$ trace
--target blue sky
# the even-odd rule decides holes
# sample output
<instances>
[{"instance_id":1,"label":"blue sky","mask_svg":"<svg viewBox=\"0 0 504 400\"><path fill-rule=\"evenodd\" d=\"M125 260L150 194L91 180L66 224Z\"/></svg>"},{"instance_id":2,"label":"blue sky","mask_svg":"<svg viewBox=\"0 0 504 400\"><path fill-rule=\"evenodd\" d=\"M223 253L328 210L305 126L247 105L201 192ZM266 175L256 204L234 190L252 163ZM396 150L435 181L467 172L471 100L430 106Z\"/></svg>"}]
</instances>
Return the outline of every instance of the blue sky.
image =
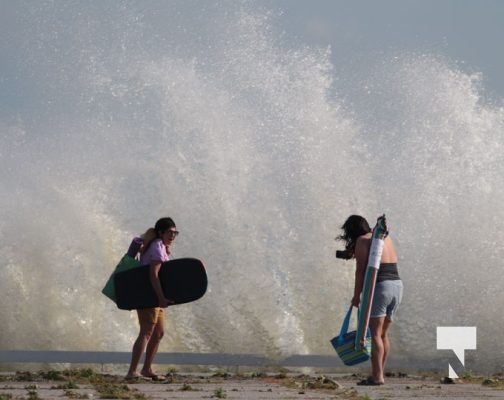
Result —
<instances>
[{"instance_id":1,"label":"blue sky","mask_svg":"<svg viewBox=\"0 0 504 400\"><path fill-rule=\"evenodd\" d=\"M465 72L482 72L485 89L490 96L504 97L504 1L494 0L385 0L378 1L362 0L345 1L333 0L290 1L286 0L265 0L260 2L268 8L282 10L283 15L277 20L289 36L297 36L307 43L325 46L330 45L333 52L332 56L336 66L355 65L379 54L401 51L409 51L441 54L456 62ZM344 55L346 59L340 60L339 55Z\"/></svg>"}]
</instances>

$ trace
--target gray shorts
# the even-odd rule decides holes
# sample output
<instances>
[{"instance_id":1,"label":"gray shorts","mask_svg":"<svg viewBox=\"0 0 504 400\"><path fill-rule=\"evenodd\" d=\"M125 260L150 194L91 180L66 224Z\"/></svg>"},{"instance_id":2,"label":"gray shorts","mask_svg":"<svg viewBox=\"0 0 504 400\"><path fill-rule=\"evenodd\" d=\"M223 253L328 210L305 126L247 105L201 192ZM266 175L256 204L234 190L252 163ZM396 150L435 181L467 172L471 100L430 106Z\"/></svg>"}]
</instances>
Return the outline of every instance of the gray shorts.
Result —
<instances>
[{"instance_id":1,"label":"gray shorts","mask_svg":"<svg viewBox=\"0 0 504 400\"><path fill-rule=\"evenodd\" d=\"M380 317L387 316L392 321L402 299L403 291L403 284L401 280L386 280L381 282L377 282L375 288L370 317Z\"/></svg>"}]
</instances>

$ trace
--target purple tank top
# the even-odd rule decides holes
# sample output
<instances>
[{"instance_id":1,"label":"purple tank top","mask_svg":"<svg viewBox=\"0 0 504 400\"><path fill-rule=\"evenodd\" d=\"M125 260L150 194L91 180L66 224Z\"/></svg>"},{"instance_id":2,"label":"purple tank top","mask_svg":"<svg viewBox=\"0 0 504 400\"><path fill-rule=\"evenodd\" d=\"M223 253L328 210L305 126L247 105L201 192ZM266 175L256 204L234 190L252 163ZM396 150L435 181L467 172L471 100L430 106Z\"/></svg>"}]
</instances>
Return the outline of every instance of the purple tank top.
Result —
<instances>
[{"instance_id":1,"label":"purple tank top","mask_svg":"<svg viewBox=\"0 0 504 400\"><path fill-rule=\"evenodd\" d=\"M150 264L153 262L165 262L170 260L170 258L166 251L166 248L161 239L155 239L149 246L146 252L142 255L140 260L142 264L147 265L145 264Z\"/></svg>"}]
</instances>

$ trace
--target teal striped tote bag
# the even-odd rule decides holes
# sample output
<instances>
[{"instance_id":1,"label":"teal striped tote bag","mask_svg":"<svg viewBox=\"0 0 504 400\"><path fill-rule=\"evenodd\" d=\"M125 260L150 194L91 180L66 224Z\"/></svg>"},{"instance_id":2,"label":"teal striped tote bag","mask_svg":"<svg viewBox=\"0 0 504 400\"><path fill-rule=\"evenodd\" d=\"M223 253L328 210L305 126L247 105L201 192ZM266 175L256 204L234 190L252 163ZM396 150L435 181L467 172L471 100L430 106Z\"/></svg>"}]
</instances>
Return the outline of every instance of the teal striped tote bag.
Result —
<instances>
[{"instance_id":1,"label":"teal striped tote bag","mask_svg":"<svg viewBox=\"0 0 504 400\"><path fill-rule=\"evenodd\" d=\"M349 324L353 306L351 305L345 317L339 335L333 338L330 342L345 365L350 366L358 364L366 361L370 358L371 352L371 334L369 328L367 329L366 336L366 345L357 351L355 344L356 336L356 331L348 332Z\"/></svg>"}]
</instances>

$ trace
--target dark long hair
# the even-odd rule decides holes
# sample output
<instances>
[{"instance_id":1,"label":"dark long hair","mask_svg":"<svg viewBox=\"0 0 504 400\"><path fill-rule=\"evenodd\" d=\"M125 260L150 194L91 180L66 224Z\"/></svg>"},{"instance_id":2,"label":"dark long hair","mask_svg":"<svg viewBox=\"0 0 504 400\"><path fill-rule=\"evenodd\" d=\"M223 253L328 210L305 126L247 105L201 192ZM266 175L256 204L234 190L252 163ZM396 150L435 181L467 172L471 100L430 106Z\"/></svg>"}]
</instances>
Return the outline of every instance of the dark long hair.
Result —
<instances>
[{"instance_id":1,"label":"dark long hair","mask_svg":"<svg viewBox=\"0 0 504 400\"><path fill-rule=\"evenodd\" d=\"M343 233L335 239L345 242L345 249L350 251L353 253L355 249L356 241L358 237L371 232L371 229L367 221L364 217L357 215L350 215L345 222L341 227Z\"/></svg>"}]
</instances>

